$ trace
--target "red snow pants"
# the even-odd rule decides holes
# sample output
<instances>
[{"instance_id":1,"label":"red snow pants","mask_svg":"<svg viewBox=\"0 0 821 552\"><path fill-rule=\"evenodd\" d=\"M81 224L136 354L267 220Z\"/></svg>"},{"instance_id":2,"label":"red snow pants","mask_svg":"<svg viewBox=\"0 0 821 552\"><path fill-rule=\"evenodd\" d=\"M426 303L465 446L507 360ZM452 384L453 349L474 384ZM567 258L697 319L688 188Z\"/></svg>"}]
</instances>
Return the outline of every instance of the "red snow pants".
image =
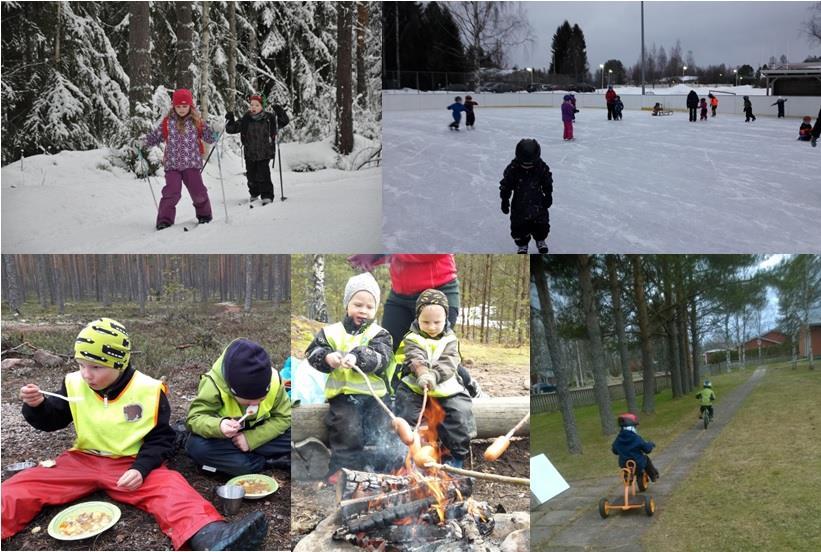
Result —
<instances>
[{"instance_id":1,"label":"red snow pants","mask_svg":"<svg viewBox=\"0 0 821 552\"><path fill-rule=\"evenodd\" d=\"M215 508L191 487L181 474L162 466L151 471L137 490L127 491L119 488L115 485L124 472L131 468L133 457L114 459L92 455L77 451L66 451L56 459L56 466L52 468L35 467L24 471L10 478L2 484L2 539L9 538L25 528L28 523L37 516L44 506L67 504L99 490L105 491L113 500L133 506L153 515L163 532L171 539L174 549L179 549L200 529L209 523L224 520Z\"/></svg>"},{"instance_id":2,"label":"red snow pants","mask_svg":"<svg viewBox=\"0 0 821 552\"><path fill-rule=\"evenodd\" d=\"M572 121L563 121L564 126L564 130L563 139L565 140L569 140L573 139L573 125Z\"/></svg>"}]
</instances>

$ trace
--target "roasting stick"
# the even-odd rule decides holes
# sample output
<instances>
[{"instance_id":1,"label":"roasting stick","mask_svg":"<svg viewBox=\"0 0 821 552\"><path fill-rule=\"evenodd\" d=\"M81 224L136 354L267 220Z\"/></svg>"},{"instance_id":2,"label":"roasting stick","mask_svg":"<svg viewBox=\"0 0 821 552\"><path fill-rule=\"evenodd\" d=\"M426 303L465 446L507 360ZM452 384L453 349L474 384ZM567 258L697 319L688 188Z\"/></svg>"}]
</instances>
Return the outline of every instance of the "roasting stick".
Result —
<instances>
[{"instance_id":1,"label":"roasting stick","mask_svg":"<svg viewBox=\"0 0 821 552\"><path fill-rule=\"evenodd\" d=\"M531 481L526 478L519 478L481 472L459 468L433 462L425 463L425 468L433 468L460 475L472 477L479 479L483 479L516 485L529 486Z\"/></svg>"},{"instance_id":2,"label":"roasting stick","mask_svg":"<svg viewBox=\"0 0 821 552\"><path fill-rule=\"evenodd\" d=\"M351 365L350 368L356 371L364 380L372 395L380 406L384 409L391 419L393 429L404 443L409 446L413 443L413 433L407 421L395 415L376 393L372 386L368 377L360 368L355 365Z\"/></svg>"},{"instance_id":3,"label":"roasting stick","mask_svg":"<svg viewBox=\"0 0 821 552\"><path fill-rule=\"evenodd\" d=\"M428 390L426 387L424 390L422 406L420 412L417 423L414 429L414 433L418 432L424 413L428 396Z\"/></svg>"},{"instance_id":4,"label":"roasting stick","mask_svg":"<svg viewBox=\"0 0 821 552\"><path fill-rule=\"evenodd\" d=\"M531 413L527 413L525 417L514 426L506 435L496 438L492 444L485 450L484 455L485 460L490 461L495 461L506 451L510 443L510 439L529 419Z\"/></svg>"}]
</instances>

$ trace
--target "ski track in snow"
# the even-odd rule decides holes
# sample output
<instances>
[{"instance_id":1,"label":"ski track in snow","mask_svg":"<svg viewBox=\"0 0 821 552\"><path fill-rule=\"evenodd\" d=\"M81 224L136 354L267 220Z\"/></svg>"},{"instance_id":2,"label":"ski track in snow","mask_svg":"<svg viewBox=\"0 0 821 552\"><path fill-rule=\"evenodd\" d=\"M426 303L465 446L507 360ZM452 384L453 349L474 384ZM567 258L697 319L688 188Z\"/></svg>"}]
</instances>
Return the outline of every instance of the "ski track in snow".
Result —
<instances>
[{"instance_id":1,"label":"ski track in snow","mask_svg":"<svg viewBox=\"0 0 821 552\"><path fill-rule=\"evenodd\" d=\"M288 253L308 252L325 253L378 252L383 249L380 237L381 211L381 168L352 172L330 169L307 173L283 172L286 201L280 201L279 171L272 171L276 197L273 203L263 207L259 202L249 209L247 187L240 158L226 151L222 160L228 218L226 222L216 158L212 158L205 171L204 180L208 189L214 220L185 232L182 228L196 222L193 206L185 187L177 207L176 225L161 231L155 231L156 209L145 180L117 168L97 169L106 150L80 152L68 151L52 156L43 155L27 158L22 172L18 161L2 168L2 249L4 253ZM164 179L161 175L150 178L158 202Z\"/></svg>"},{"instance_id":2,"label":"ski track in snow","mask_svg":"<svg viewBox=\"0 0 821 552\"><path fill-rule=\"evenodd\" d=\"M813 149L806 143L796 141L800 120L759 117L755 123L744 123L744 115L723 115L690 124L686 113L656 118L647 112L625 111L623 121L607 121L604 109L583 109L577 116L573 142L563 143L559 108L477 108L477 130L453 132L446 128L451 119L443 104L442 111L384 111L383 236L387 251L510 253L516 250L509 233L509 218L501 212L497 185L519 139L534 136L541 144L542 156L553 172L554 188L549 245L552 253L602 252L637 253L732 253L821 252L818 236L821 215L821 147Z\"/></svg>"}]
</instances>

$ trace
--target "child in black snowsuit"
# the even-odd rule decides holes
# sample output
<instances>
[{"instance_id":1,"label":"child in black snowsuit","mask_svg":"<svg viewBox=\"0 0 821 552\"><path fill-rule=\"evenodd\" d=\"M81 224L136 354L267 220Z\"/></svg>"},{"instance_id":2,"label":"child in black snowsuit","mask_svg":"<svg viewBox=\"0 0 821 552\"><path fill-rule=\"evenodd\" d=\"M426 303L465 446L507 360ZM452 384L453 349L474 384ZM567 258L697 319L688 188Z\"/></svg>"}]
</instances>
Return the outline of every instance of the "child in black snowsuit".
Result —
<instances>
[{"instance_id":1,"label":"child in black snowsuit","mask_svg":"<svg viewBox=\"0 0 821 552\"><path fill-rule=\"evenodd\" d=\"M707 120L707 110L708 112L707 102L705 98L702 98L700 102L700 120Z\"/></svg>"},{"instance_id":2,"label":"child in black snowsuit","mask_svg":"<svg viewBox=\"0 0 821 552\"><path fill-rule=\"evenodd\" d=\"M289 123L289 119L283 108L278 105L273 105L274 113L263 111L263 98L258 95L250 96L249 109L237 122L233 113L229 111L225 116L226 121L225 132L232 134L240 133L244 151L249 191L251 202L261 196L263 205L270 203L274 200L274 189L268 164L268 160L275 159L277 132Z\"/></svg>"},{"instance_id":3,"label":"child in black snowsuit","mask_svg":"<svg viewBox=\"0 0 821 552\"><path fill-rule=\"evenodd\" d=\"M746 116L745 122L750 122L750 120L755 121L756 119L755 115L752 112L752 105L750 100L748 96L743 96L743 109Z\"/></svg>"},{"instance_id":4,"label":"child in black snowsuit","mask_svg":"<svg viewBox=\"0 0 821 552\"><path fill-rule=\"evenodd\" d=\"M466 128L473 129L475 121L475 116L474 107L478 105L478 102L474 101L470 95L467 95L464 103L464 107L466 114Z\"/></svg>"},{"instance_id":5,"label":"child in black snowsuit","mask_svg":"<svg viewBox=\"0 0 821 552\"><path fill-rule=\"evenodd\" d=\"M622 120L622 113L624 106L623 102L621 100L619 95L616 95L614 101L613 109L614 115L614 120Z\"/></svg>"},{"instance_id":6,"label":"child in black snowsuit","mask_svg":"<svg viewBox=\"0 0 821 552\"><path fill-rule=\"evenodd\" d=\"M771 104L771 106L777 106L777 118L785 118L785 104L787 99L779 97L775 103Z\"/></svg>"},{"instance_id":7,"label":"child in black snowsuit","mask_svg":"<svg viewBox=\"0 0 821 552\"><path fill-rule=\"evenodd\" d=\"M505 169L503 178L500 182L501 211L505 214L510 213L511 225L511 235L518 248L518 253L527 254L531 236L535 241L539 253L546 254L548 250L546 240L550 229L549 220L549 208L552 204L552 175L548 166L540 157L540 144L535 139L523 139L516 145L516 157Z\"/></svg>"},{"instance_id":8,"label":"child in black snowsuit","mask_svg":"<svg viewBox=\"0 0 821 552\"><path fill-rule=\"evenodd\" d=\"M799 134L798 141L811 141L812 136L811 135L812 128L810 116L804 116L799 129Z\"/></svg>"}]
</instances>

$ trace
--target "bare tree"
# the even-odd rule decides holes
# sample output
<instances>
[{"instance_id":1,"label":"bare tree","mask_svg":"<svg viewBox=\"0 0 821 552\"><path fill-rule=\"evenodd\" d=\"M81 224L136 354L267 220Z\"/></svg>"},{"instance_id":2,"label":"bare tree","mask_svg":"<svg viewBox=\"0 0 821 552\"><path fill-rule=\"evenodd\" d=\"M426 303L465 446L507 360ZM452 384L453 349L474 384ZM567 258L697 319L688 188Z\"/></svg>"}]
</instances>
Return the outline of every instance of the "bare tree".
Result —
<instances>
[{"instance_id":1,"label":"bare tree","mask_svg":"<svg viewBox=\"0 0 821 552\"><path fill-rule=\"evenodd\" d=\"M521 3L504 2L468 1L445 4L453 17L468 47L471 65L475 73L475 78L478 83L481 58L483 54L492 56L500 65L503 61L505 50L534 42L533 32Z\"/></svg>"},{"instance_id":2,"label":"bare tree","mask_svg":"<svg viewBox=\"0 0 821 552\"><path fill-rule=\"evenodd\" d=\"M810 9L811 15L810 20L805 25L805 30L812 42L821 42L821 2L816 2Z\"/></svg>"},{"instance_id":3,"label":"bare tree","mask_svg":"<svg viewBox=\"0 0 821 552\"><path fill-rule=\"evenodd\" d=\"M582 445L578 433L573 409L572 398L569 392L570 376L567 365L562 358L556 326L554 313L548 280L542 256L534 255L530 257L532 274L539 298L539 310L545 331L546 341L556 382L557 394L561 411L568 449L571 454L582 454Z\"/></svg>"},{"instance_id":4,"label":"bare tree","mask_svg":"<svg viewBox=\"0 0 821 552\"><path fill-rule=\"evenodd\" d=\"M177 22L176 32L177 36L177 47L176 51L177 57L176 75L177 79L176 88L193 88L193 75L192 66L194 62L193 45L193 28L192 9L191 2L185 1L175 3Z\"/></svg>"},{"instance_id":5,"label":"bare tree","mask_svg":"<svg viewBox=\"0 0 821 552\"><path fill-rule=\"evenodd\" d=\"M337 76L336 99L336 133L335 142L336 150L342 155L346 155L352 152L354 143L353 131L352 96L352 51L353 15L352 4L345 2L337 2L336 6L337 14Z\"/></svg>"},{"instance_id":6,"label":"bare tree","mask_svg":"<svg viewBox=\"0 0 821 552\"><path fill-rule=\"evenodd\" d=\"M621 301L622 287L617 265L619 256L613 255L606 255L606 259L610 283L614 321L621 365L623 385L628 411L638 414L638 406L636 400L635 389L629 363L624 317Z\"/></svg>"}]
</instances>

